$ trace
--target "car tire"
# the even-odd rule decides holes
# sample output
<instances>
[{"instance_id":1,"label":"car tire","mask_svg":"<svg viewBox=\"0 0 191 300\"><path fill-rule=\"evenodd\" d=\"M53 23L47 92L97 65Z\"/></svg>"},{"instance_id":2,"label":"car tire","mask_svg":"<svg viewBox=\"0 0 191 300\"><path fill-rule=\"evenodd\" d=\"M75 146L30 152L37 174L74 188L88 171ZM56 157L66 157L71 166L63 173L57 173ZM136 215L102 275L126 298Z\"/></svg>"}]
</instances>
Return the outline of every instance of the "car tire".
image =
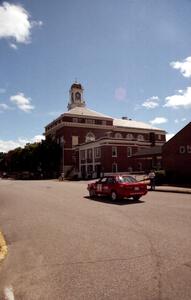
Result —
<instances>
[{"instance_id":1,"label":"car tire","mask_svg":"<svg viewBox=\"0 0 191 300\"><path fill-rule=\"evenodd\" d=\"M134 196L133 199L135 201L139 201L139 200L141 196Z\"/></svg>"},{"instance_id":2,"label":"car tire","mask_svg":"<svg viewBox=\"0 0 191 300\"><path fill-rule=\"evenodd\" d=\"M115 191L111 191L111 199L112 201L116 201L118 198L118 196L116 192Z\"/></svg>"},{"instance_id":3,"label":"car tire","mask_svg":"<svg viewBox=\"0 0 191 300\"><path fill-rule=\"evenodd\" d=\"M90 198L94 198L95 196L96 195L94 190L92 189L90 189L89 192L89 196Z\"/></svg>"}]
</instances>

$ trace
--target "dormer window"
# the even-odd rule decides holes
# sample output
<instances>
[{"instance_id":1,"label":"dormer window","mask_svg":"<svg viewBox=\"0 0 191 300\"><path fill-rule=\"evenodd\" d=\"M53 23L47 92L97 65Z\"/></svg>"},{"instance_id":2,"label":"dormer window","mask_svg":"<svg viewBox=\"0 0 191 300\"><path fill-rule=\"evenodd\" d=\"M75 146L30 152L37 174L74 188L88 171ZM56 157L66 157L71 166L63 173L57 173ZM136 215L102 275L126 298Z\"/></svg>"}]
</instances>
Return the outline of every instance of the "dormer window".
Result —
<instances>
[{"instance_id":1,"label":"dormer window","mask_svg":"<svg viewBox=\"0 0 191 300\"><path fill-rule=\"evenodd\" d=\"M116 133L115 136L115 138L122 138L122 134L120 133Z\"/></svg>"},{"instance_id":2,"label":"dormer window","mask_svg":"<svg viewBox=\"0 0 191 300\"><path fill-rule=\"evenodd\" d=\"M139 134L137 139L139 140L137 141L143 141L144 140L144 136L140 134Z\"/></svg>"},{"instance_id":3,"label":"dormer window","mask_svg":"<svg viewBox=\"0 0 191 300\"><path fill-rule=\"evenodd\" d=\"M133 134L130 133L126 135L126 139L129 140L133 140Z\"/></svg>"}]
</instances>

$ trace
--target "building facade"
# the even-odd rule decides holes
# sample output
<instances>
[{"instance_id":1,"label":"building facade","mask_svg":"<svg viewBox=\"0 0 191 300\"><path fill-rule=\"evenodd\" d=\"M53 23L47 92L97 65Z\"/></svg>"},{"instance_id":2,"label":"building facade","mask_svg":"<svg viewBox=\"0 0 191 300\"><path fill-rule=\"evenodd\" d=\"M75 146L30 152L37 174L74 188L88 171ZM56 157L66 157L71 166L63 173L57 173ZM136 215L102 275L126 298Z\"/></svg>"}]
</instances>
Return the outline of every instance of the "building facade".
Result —
<instances>
[{"instance_id":1,"label":"building facade","mask_svg":"<svg viewBox=\"0 0 191 300\"><path fill-rule=\"evenodd\" d=\"M169 178L176 181L180 181L182 179L185 183L185 180L191 182L191 128L191 121L172 138L166 143L164 144L162 148L163 162L163 166Z\"/></svg>"},{"instance_id":2,"label":"building facade","mask_svg":"<svg viewBox=\"0 0 191 300\"><path fill-rule=\"evenodd\" d=\"M45 127L45 134L46 138L50 138L56 140L61 146L63 150L63 156L61 170L65 175L75 171L79 177L98 176L102 172L126 172L134 169L136 167L132 164L130 159L138 150L151 148L155 146L162 146L165 142L165 131L145 123L132 120L126 118L116 119L111 117L87 108L83 96L83 86L79 83L73 83L70 89L69 96L68 111L64 113Z\"/></svg>"}]
</instances>

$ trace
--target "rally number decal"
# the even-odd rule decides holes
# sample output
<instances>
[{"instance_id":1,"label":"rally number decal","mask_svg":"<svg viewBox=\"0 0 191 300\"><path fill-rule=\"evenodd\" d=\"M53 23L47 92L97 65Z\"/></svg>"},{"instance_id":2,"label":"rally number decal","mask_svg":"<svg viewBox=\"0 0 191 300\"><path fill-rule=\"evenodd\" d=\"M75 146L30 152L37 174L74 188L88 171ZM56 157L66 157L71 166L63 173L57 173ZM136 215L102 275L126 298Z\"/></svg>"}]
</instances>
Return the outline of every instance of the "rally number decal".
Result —
<instances>
[{"instance_id":1,"label":"rally number decal","mask_svg":"<svg viewBox=\"0 0 191 300\"><path fill-rule=\"evenodd\" d=\"M102 191L102 184L97 184L97 191L100 192Z\"/></svg>"}]
</instances>

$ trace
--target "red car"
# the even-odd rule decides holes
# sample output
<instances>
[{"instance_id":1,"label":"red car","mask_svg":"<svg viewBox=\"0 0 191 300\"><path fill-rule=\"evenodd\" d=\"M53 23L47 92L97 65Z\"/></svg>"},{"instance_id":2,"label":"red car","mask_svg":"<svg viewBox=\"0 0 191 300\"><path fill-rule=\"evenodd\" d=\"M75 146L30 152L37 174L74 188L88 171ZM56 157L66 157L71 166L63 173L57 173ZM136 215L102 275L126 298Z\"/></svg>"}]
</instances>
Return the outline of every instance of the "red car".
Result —
<instances>
[{"instance_id":1,"label":"red car","mask_svg":"<svg viewBox=\"0 0 191 300\"><path fill-rule=\"evenodd\" d=\"M87 190L88 188L90 198L92 198L96 196L109 196L114 201L118 199L125 198L130 198L132 197L135 201L139 200L141 196L145 195L147 192L147 186L145 183L139 182L133 177L128 175L114 175L110 176L106 176L102 178L95 182L88 184Z\"/></svg>"}]
</instances>

